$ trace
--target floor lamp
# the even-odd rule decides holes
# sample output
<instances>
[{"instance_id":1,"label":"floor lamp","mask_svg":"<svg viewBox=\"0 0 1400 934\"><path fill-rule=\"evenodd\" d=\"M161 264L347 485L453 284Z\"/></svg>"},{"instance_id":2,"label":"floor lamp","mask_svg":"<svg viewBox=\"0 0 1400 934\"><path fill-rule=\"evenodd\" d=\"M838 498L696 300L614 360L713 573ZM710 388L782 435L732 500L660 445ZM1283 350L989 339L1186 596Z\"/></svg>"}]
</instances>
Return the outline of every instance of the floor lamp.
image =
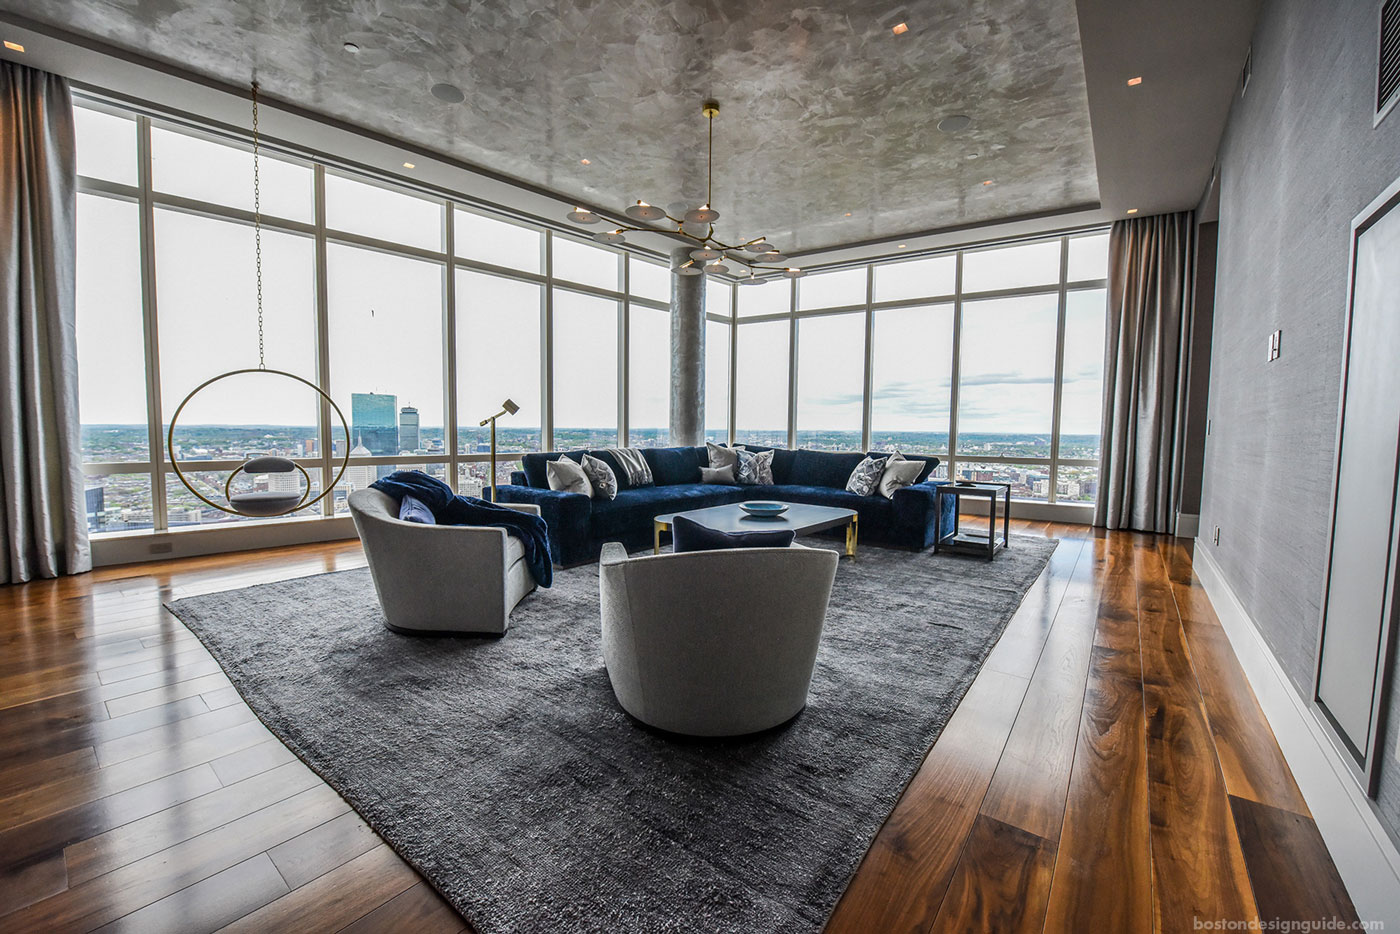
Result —
<instances>
[{"instance_id":1,"label":"floor lamp","mask_svg":"<svg viewBox=\"0 0 1400 934\"><path fill-rule=\"evenodd\" d=\"M502 404L502 410L480 422L479 426L483 427L490 423L490 480L491 502L495 503L497 499L497 452L496 423L498 418L507 414L514 415L519 411L519 406L507 398Z\"/></svg>"}]
</instances>

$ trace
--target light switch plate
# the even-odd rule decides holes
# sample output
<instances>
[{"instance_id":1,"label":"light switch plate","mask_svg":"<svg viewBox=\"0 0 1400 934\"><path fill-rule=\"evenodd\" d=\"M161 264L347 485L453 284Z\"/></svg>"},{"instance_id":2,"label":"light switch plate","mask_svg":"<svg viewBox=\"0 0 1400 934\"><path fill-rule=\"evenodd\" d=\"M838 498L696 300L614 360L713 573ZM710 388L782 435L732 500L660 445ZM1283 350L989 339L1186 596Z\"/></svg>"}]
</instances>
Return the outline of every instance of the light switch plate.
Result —
<instances>
[{"instance_id":1,"label":"light switch plate","mask_svg":"<svg viewBox=\"0 0 1400 934\"><path fill-rule=\"evenodd\" d=\"M1281 354L1281 330L1276 330L1271 333L1269 341L1268 363L1278 359Z\"/></svg>"}]
</instances>

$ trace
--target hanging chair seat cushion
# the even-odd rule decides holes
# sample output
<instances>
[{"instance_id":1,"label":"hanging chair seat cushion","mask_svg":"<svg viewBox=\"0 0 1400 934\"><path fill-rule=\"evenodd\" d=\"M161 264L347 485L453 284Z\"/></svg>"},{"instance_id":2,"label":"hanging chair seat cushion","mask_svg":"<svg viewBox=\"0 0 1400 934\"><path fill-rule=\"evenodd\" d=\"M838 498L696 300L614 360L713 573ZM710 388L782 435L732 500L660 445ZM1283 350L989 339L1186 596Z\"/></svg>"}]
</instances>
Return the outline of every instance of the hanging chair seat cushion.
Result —
<instances>
[{"instance_id":1,"label":"hanging chair seat cushion","mask_svg":"<svg viewBox=\"0 0 1400 934\"><path fill-rule=\"evenodd\" d=\"M274 456L262 456L249 459L240 467L245 474L251 475L275 473L288 473L295 470L295 465L290 459Z\"/></svg>"},{"instance_id":2,"label":"hanging chair seat cushion","mask_svg":"<svg viewBox=\"0 0 1400 934\"><path fill-rule=\"evenodd\" d=\"M304 495L301 491L289 492L265 491L235 493L229 497L229 506L242 515L258 517L274 516L292 511L301 501Z\"/></svg>"}]
</instances>

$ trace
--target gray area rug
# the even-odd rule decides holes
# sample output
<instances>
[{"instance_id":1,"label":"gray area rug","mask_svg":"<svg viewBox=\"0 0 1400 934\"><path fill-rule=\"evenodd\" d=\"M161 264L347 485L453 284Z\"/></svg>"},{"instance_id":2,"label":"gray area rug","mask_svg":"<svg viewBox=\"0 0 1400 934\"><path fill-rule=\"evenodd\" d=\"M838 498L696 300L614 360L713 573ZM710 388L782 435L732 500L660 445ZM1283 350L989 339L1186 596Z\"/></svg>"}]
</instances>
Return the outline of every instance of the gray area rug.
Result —
<instances>
[{"instance_id":1,"label":"gray area rug","mask_svg":"<svg viewBox=\"0 0 1400 934\"><path fill-rule=\"evenodd\" d=\"M385 629L367 569L350 570L180 600L169 607L205 643L258 716L337 791L483 934L549 931L785 932L821 929L879 828L1058 543L1019 535L995 561L866 547L839 568L808 705L788 726L745 740L687 742L641 729L615 703L601 659L597 567L559 571L553 588L526 597L504 639L399 636Z\"/></svg>"}]
</instances>

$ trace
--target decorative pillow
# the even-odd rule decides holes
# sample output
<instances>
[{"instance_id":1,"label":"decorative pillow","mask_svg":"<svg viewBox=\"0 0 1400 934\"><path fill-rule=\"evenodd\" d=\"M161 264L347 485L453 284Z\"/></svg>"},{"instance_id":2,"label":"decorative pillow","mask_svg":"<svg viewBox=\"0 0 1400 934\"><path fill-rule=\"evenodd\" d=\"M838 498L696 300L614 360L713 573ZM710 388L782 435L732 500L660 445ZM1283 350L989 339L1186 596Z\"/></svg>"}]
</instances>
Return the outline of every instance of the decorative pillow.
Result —
<instances>
[{"instance_id":1,"label":"decorative pillow","mask_svg":"<svg viewBox=\"0 0 1400 934\"><path fill-rule=\"evenodd\" d=\"M891 498L896 489L914 484L925 467L925 462L905 459L902 454L896 453L889 457L878 485L878 493L886 498Z\"/></svg>"},{"instance_id":2,"label":"decorative pillow","mask_svg":"<svg viewBox=\"0 0 1400 934\"><path fill-rule=\"evenodd\" d=\"M583 494L591 498L593 494L591 482L580 464L567 457L561 457L547 463L546 468L548 485L551 490Z\"/></svg>"},{"instance_id":3,"label":"decorative pillow","mask_svg":"<svg viewBox=\"0 0 1400 934\"><path fill-rule=\"evenodd\" d=\"M682 515L676 515L672 523L673 549L674 553L742 548L765 547L790 547L796 535L792 529L781 529L745 532L726 532L713 530Z\"/></svg>"},{"instance_id":4,"label":"decorative pillow","mask_svg":"<svg viewBox=\"0 0 1400 934\"><path fill-rule=\"evenodd\" d=\"M423 502L411 496L405 495L401 501L398 516L399 520L429 525L436 524L433 514Z\"/></svg>"},{"instance_id":5,"label":"decorative pillow","mask_svg":"<svg viewBox=\"0 0 1400 934\"><path fill-rule=\"evenodd\" d=\"M701 482L705 484L727 484L732 485L737 483L735 472L737 461L736 457L736 464L720 467L701 467Z\"/></svg>"},{"instance_id":6,"label":"decorative pillow","mask_svg":"<svg viewBox=\"0 0 1400 934\"><path fill-rule=\"evenodd\" d=\"M888 458L873 458L867 455L855 468L847 481L846 490L863 496L873 495L877 490Z\"/></svg>"},{"instance_id":7,"label":"decorative pillow","mask_svg":"<svg viewBox=\"0 0 1400 934\"><path fill-rule=\"evenodd\" d=\"M772 470L773 451L754 453L744 450L737 450L736 454L738 459L736 474L737 483L741 485L774 485Z\"/></svg>"},{"instance_id":8,"label":"decorative pillow","mask_svg":"<svg viewBox=\"0 0 1400 934\"><path fill-rule=\"evenodd\" d=\"M592 488L592 498L614 500L618 492L618 485L617 478L611 467L605 462L591 455L585 454L582 460L581 468Z\"/></svg>"},{"instance_id":9,"label":"decorative pillow","mask_svg":"<svg viewBox=\"0 0 1400 934\"><path fill-rule=\"evenodd\" d=\"M710 468L736 467L738 460L737 451L732 448L715 444L711 442L706 442Z\"/></svg>"}]
</instances>

